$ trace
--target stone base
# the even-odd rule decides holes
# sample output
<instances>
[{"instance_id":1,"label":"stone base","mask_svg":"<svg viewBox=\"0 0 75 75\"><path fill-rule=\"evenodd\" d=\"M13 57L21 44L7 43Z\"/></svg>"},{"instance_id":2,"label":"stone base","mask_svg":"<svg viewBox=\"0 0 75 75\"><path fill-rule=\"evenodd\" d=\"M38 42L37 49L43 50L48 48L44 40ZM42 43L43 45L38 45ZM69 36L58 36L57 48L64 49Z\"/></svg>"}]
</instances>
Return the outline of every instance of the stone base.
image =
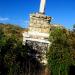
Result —
<instances>
[{"instance_id":1,"label":"stone base","mask_svg":"<svg viewBox=\"0 0 75 75\"><path fill-rule=\"evenodd\" d=\"M32 57L38 60L38 61L44 65L46 65L47 64L46 53L48 49L48 45L49 44L40 42L32 41L27 40L26 43L27 47L28 45L29 50L32 50L33 53L29 55L34 56Z\"/></svg>"}]
</instances>

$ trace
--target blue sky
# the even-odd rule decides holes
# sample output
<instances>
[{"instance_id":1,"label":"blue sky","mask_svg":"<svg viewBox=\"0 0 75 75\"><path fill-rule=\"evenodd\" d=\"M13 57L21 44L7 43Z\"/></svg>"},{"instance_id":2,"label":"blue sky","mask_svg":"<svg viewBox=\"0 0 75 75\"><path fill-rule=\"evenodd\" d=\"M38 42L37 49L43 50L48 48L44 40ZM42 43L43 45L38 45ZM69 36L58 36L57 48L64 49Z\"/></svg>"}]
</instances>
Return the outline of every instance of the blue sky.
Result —
<instances>
[{"instance_id":1,"label":"blue sky","mask_svg":"<svg viewBox=\"0 0 75 75\"><path fill-rule=\"evenodd\" d=\"M20 25L22 27L27 27L28 25L29 19L29 15L30 13L39 12L39 10L40 0L0 0L0 23L8 23ZM72 28L72 25L75 24L75 0L46 0L46 7L45 14L52 17L53 18L51 22L52 23L57 24L61 24L67 28L70 28L68 29Z\"/></svg>"}]
</instances>

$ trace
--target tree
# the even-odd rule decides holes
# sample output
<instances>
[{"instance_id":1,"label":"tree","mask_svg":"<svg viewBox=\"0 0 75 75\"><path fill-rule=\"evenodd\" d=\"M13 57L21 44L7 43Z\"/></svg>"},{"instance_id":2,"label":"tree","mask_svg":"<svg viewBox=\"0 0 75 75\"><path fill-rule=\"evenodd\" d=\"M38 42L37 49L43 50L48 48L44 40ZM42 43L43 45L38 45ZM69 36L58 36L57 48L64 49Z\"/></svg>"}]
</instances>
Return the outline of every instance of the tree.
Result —
<instances>
[{"instance_id":1,"label":"tree","mask_svg":"<svg viewBox=\"0 0 75 75\"><path fill-rule=\"evenodd\" d=\"M70 48L71 50L70 45L69 36L68 38L69 34L68 35L67 30L63 29L56 28L55 30L51 32L49 40L51 41L49 42L53 42L52 43L49 48L49 50L47 54L48 62L49 67L51 70L52 75L68 75L68 71L69 67L71 64L73 60L72 59L70 55Z\"/></svg>"},{"instance_id":2,"label":"tree","mask_svg":"<svg viewBox=\"0 0 75 75\"><path fill-rule=\"evenodd\" d=\"M73 30L75 33L75 23L73 26Z\"/></svg>"},{"instance_id":3,"label":"tree","mask_svg":"<svg viewBox=\"0 0 75 75\"><path fill-rule=\"evenodd\" d=\"M4 60L3 53L4 55L3 51L4 45L5 47L6 39L2 28L0 28L0 75L6 75L7 72L7 68L6 68L3 58Z\"/></svg>"},{"instance_id":4,"label":"tree","mask_svg":"<svg viewBox=\"0 0 75 75\"><path fill-rule=\"evenodd\" d=\"M20 75L24 73L23 69L24 70L23 66L24 68L25 66L26 65L22 65L26 62L25 58L26 60L26 52L25 47L22 46L22 42L18 41L16 40L18 39L14 39L13 37L11 38L9 38L6 42L6 44L3 50L5 51L4 56L4 61L7 66L8 70L8 71L7 75Z\"/></svg>"}]
</instances>

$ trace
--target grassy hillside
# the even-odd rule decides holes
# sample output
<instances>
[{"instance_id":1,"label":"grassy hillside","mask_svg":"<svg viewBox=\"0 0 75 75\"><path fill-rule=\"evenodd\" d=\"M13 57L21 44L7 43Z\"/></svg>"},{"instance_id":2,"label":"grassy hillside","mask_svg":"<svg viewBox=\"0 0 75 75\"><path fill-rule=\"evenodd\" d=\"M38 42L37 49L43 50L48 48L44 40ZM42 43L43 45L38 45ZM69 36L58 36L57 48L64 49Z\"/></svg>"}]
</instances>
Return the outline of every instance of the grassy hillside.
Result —
<instances>
[{"instance_id":1,"label":"grassy hillside","mask_svg":"<svg viewBox=\"0 0 75 75\"><path fill-rule=\"evenodd\" d=\"M22 32L24 29L17 25L7 24L0 23L0 30L2 30L4 35L6 36L4 37L11 38L12 36L15 37L16 37L16 39L22 40Z\"/></svg>"}]
</instances>

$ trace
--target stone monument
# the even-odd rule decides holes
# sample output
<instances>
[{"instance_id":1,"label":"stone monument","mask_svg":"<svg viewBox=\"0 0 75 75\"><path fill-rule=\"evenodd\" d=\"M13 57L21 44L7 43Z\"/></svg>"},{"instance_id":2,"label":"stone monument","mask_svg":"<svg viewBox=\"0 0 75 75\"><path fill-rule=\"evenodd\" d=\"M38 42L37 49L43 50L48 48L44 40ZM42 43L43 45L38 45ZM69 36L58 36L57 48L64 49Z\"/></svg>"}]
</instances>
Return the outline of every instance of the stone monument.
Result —
<instances>
[{"instance_id":1,"label":"stone monument","mask_svg":"<svg viewBox=\"0 0 75 75\"><path fill-rule=\"evenodd\" d=\"M44 64L47 64L46 55L46 51L48 47L49 44L50 46L50 42L48 41L50 29L51 26L50 25L51 17L45 15L45 8L46 0L41 0L40 6L39 13L36 13L30 14L30 20L29 25L28 32L23 32L23 44L27 43L31 44L32 41L33 43L33 49L40 51L41 53L41 59L38 58L39 61ZM38 50L36 47L36 43L38 47ZM38 54L37 56L35 56L37 59Z\"/></svg>"}]
</instances>

